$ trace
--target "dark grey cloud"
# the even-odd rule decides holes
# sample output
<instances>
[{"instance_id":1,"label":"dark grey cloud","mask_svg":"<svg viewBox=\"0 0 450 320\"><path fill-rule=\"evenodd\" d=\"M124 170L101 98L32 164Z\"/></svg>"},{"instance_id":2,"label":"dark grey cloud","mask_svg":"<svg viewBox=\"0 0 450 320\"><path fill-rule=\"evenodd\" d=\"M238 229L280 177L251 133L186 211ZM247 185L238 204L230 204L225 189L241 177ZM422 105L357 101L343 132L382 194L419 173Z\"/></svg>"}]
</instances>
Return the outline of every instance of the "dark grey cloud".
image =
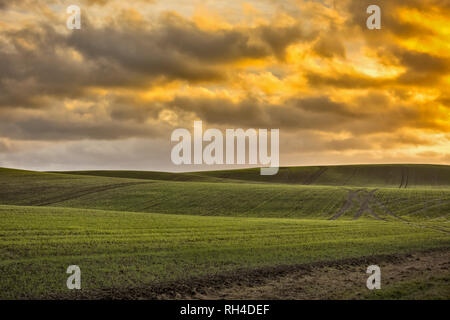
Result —
<instances>
[{"instance_id":1,"label":"dark grey cloud","mask_svg":"<svg viewBox=\"0 0 450 320\"><path fill-rule=\"evenodd\" d=\"M4 110L0 119L0 135L12 139L54 141L92 139L114 140L136 137L168 137L174 128L169 122L161 121L161 114L168 111L176 115L178 123L190 128L193 119L203 120L207 126L237 128L279 128L291 132L300 132L306 130L312 130L331 133L345 131L358 135L363 135L380 132L394 132L403 128L427 128L432 129L438 126L433 117L428 117L412 106L395 104L386 95L373 93L358 97L351 103L336 102L324 95L292 98L281 104L275 104L250 96L237 103L224 98L197 98L185 96L176 96L171 101L149 102L136 100L131 97L110 98L98 112L93 101L92 108L84 111L57 109L52 110L52 117L48 117L46 112L38 112L19 108L14 112ZM359 108L362 104L366 108Z\"/></svg>"},{"instance_id":2,"label":"dark grey cloud","mask_svg":"<svg viewBox=\"0 0 450 320\"><path fill-rule=\"evenodd\" d=\"M301 130L316 130L326 132L338 132L342 130L356 134L365 134L381 132L394 132L403 128L445 129L437 121L432 111L425 113L426 108L420 108L412 104L395 102L385 93L377 91L355 97L349 104L335 101L325 95L291 98L280 104L273 104L255 97L249 96L245 99L236 103L224 98L214 98L178 96L169 101L153 103L139 102L130 98L129 103L125 97L121 97L119 105L113 101L107 110L113 119L124 119L141 123L149 119L155 121L163 110L170 110L178 116L179 121L191 121L193 117L200 119L213 126L227 127L260 128L280 128L293 132ZM126 105L134 106L130 108L122 107Z\"/></svg>"},{"instance_id":3,"label":"dark grey cloud","mask_svg":"<svg viewBox=\"0 0 450 320\"><path fill-rule=\"evenodd\" d=\"M346 50L343 43L337 34L323 34L313 46L313 51L320 56L326 58L330 58L337 57L346 58Z\"/></svg>"},{"instance_id":4,"label":"dark grey cloud","mask_svg":"<svg viewBox=\"0 0 450 320\"><path fill-rule=\"evenodd\" d=\"M313 40L313 35L304 33L299 24L288 27L277 27L266 25L255 27L238 27L231 29L209 31L200 29L194 22L172 13L166 13L160 17L158 25L152 28L137 29L133 28L129 29L120 21L115 25L98 28L88 25L85 32L74 32L67 38L67 44L91 59L103 58L110 59L125 67L153 74L161 74L171 77L193 80L197 77L201 79L201 69L211 65L238 61L242 59L255 58L261 58L272 56L282 57L286 48L290 45L301 40L308 41Z\"/></svg>"},{"instance_id":5,"label":"dark grey cloud","mask_svg":"<svg viewBox=\"0 0 450 320\"><path fill-rule=\"evenodd\" d=\"M41 3L49 5L61 4L61 0L0 0L0 9L4 9L14 7L22 8L28 6L36 5L36 3ZM76 1L72 1L67 5L73 4L77 4L79 3L83 5L90 6L104 6L108 4L111 4L119 0L78 0ZM145 3L150 4L154 4L157 0L135 0L135 2Z\"/></svg>"},{"instance_id":6,"label":"dark grey cloud","mask_svg":"<svg viewBox=\"0 0 450 320\"><path fill-rule=\"evenodd\" d=\"M384 79L379 77L372 77L359 73L350 73L338 72L331 74L324 74L318 73L314 71L308 71L305 73L305 77L310 85L314 87L318 87L327 86L337 88L359 89L372 88L380 88L385 87L391 85L394 81L388 78Z\"/></svg>"},{"instance_id":7,"label":"dark grey cloud","mask_svg":"<svg viewBox=\"0 0 450 320\"><path fill-rule=\"evenodd\" d=\"M409 50L397 49L393 51L395 56L401 65L408 69L398 77L399 83L406 84L412 84L429 86L438 83L442 77L450 73L450 59L436 56L427 53L417 52Z\"/></svg>"},{"instance_id":8,"label":"dark grey cloud","mask_svg":"<svg viewBox=\"0 0 450 320\"><path fill-rule=\"evenodd\" d=\"M149 137L156 138L166 136L172 127L163 122L137 123L134 121L128 121L124 119L114 119L103 113L94 111L87 111L84 113L61 108L54 107L51 111L52 116L48 117L48 112L39 112L24 109L4 110L0 114L0 137L5 137L16 140L53 141L86 140L84 139L113 140L126 139L134 137Z\"/></svg>"},{"instance_id":9,"label":"dark grey cloud","mask_svg":"<svg viewBox=\"0 0 450 320\"><path fill-rule=\"evenodd\" d=\"M47 97L60 98L76 98L85 94L86 90L93 86L123 87L138 86L145 84L143 76L138 73L134 73L104 59L99 59L94 62L87 60L78 60L73 57L71 52L67 51L66 38L58 33L50 25L45 25L32 29L24 29L4 32L8 42L0 41L0 65L5 72L0 73L0 83L2 87L0 94L0 107L16 106L30 108L45 107L48 103Z\"/></svg>"},{"instance_id":10,"label":"dark grey cloud","mask_svg":"<svg viewBox=\"0 0 450 320\"><path fill-rule=\"evenodd\" d=\"M285 27L274 27L269 25L263 26L256 28L257 33L260 37L263 42L267 44L274 55L279 59L283 60L285 56L285 51L288 46L296 42L301 40L306 41L311 41L317 37L317 33L314 31L307 33L302 30L299 24L291 26Z\"/></svg>"},{"instance_id":11,"label":"dark grey cloud","mask_svg":"<svg viewBox=\"0 0 450 320\"><path fill-rule=\"evenodd\" d=\"M118 15L115 22L102 27L95 27L90 21L89 16L84 14L83 29L63 34L57 31L53 25L45 24L32 28L5 31L0 41L0 83L3 89L0 93L0 106L40 107L46 104L45 97L82 97L90 87L124 88L131 87L149 87L156 81L167 80L183 80L193 83L205 81L220 81L227 77L226 64L245 59L275 56L281 59L287 46L300 40L311 41L311 35L304 35L299 26L285 27L275 27L263 26L252 28L236 28L229 30L206 31L200 29L191 21L174 14L164 14L155 26L146 28L137 28L128 24ZM77 53L82 59L76 58Z\"/></svg>"}]
</instances>

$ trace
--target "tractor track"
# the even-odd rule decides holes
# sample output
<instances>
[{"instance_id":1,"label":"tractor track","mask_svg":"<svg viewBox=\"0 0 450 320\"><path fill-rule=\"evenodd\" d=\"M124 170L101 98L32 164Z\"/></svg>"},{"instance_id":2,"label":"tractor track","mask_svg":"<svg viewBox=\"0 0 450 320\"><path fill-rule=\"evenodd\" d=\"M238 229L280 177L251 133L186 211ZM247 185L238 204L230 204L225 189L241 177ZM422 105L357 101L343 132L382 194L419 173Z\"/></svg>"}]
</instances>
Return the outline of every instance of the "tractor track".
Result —
<instances>
[{"instance_id":1,"label":"tractor track","mask_svg":"<svg viewBox=\"0 0 450 320\"><path fill-rule=\"evenodd\" d=\"M361 199L361 193L358 194L358 200L360 203L360 207L359 209L353 218L353 220L356 220L360 218L365 211L369 211L369 204L373 198L374 197L374 193L379 189L373 189L366 194L364 199Z\"/></svg>"},{"instance_id":2,"label":"tractor track","mask_svg":"<svg viewBox=\"0 0 450 320\"><path fill-rule=\"evenodd\" d=\"M142 184L148 184L154 182L129 182L127 183L122 183L105 186L99 186L86 189L73 193L60 196L56 198L47 199L43 201L38 201L30 203L29 205L34 206L46 206L61 202L75 199L87 195L94 193L106 191L119 188L125 187Z\"/></svg>"},{"instance_id":3,"label":"tractor track","mask_svg":"<svg viewBox=\"0 0 450 320\"><path fill-rule=\"evenodd\" d=\"M402 178L401 176L401 181L399 187L400 188L407 188L408 184L409 176L408 168L406 167L402 167L401 170Z\"/></svg>"},{"instance_id":4,"label":"tractor track","mask_svg":"<svg viewBox=\"0 0 450 320\"><path fill-rule=\"evenodd\" d=\"M385 206L382 202L375 198L375 201L384 209L386 213L392 217L397 219L401 221L406 224L416 227L426 228L447 233L450 233L450 231L438 228L439 227L428 226L414 223L407 220L393 213Z\"/></svg>"},{"instance_id":5,"label":"tractor track","mask_svg":"<svg viewBox=\"0 0 450 320\"><path fill-rule=\"evenodd\" d=\"M413 213L416 211L420 211L427 208L432 207L445 201L449 199L445 198L434 198L436 199L432 199L421 202L420 205L424 205L427 207L422 207L418 209L414 209L417 207L417 204L413 205L405 206L401 209L409 214ZM390 204L394 202L398 205L399 204L403 202L407 202L410 200L408 199L402 201L393 199L389 201L384 202L386 203L384 204ZM413 209L413 211L408 211L409 209Z\"/></svg>"},{"instance_id":6,"label":"tractor track","mask_svg":"<svg viewBox=\"0 0 450 320\"><path fill-rule=\"evenodd\" d=\"M385 219L380 217L374 212L372 208L368 207L368 212L377 220L384 221L388 221Z\"/></svg>"},{"instance_id":7,"label":"tractor track","mask_svg":"<svg viewBox=\"0 0 450 320\"><path fill-rule=\"evenodd\" d=\"M358 194L358 193L362 191L364 189L360 189L358 190L348 190L349 192L345 203L344 204L336 214L329 219L330 220L336 220L346 212L348 211L348 210L351 206L353 202L353 200Z\"/></svg>"},{"instance_id":8,"label":"tractor track","mask_svg":"<svg viewBox=\"0 0 450 320\"><path fill-rule=\"evenodd\" d=\"M370 204L374 204L380 207L387 215L400 221L411 226L431 229L437 231L446 233L450 233L447 227L440 228L440 227L429 226L417 223L412 222L402 217L395 214L389 209L388 209L384 203L375 197L375 192L379 189L375 189L368 191L365 189L359 189L357 190L348 190L349 192L346 201L337 213L332 216L329 220L336 220L344 214L349 211L355 199L359 202L360 206L353 218L353 220L358 220L366 211L370 215L377 220L387 222L388 220L381 217L370 207ZM425 210L433 206L445 204L449 202L441 200L440 204L429 204L425 208L421 208L417 211Z\"/></svg>"},{"instance_id":9,"label":"tractor track","mask_svg":"<svg viewBox=\"0 0 450 320\"><path fill-rule=\"evenodd\" d=\"M432 208L435 207L437 207L450 203L450 200L444 199L440 199L438 200L434 200L438 203L428 203L432 201L429 201L427 202L424 207L408 212L407 215L415 214Z\"/></svg>"},{"instance_id":10,"label":"tractor track","mask_svg":"<svg viewBox=\"0 0 450 320\"><path fill-rule=\"evenodd\" d=\"M305 185L310 185L318 179L328 168L326 167L319 167L319 169L308 177L303 183Z\"/></svg>"}]
</instances>

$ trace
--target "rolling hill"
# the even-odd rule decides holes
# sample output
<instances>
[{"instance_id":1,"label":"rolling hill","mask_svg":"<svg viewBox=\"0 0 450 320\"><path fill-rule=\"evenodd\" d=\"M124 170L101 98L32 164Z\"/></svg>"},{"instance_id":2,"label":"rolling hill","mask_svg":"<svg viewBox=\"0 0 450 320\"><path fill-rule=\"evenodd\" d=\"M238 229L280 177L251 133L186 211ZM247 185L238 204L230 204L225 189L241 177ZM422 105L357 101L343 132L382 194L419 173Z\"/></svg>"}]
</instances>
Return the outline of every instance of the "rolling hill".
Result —
<instances>
[{"instance_id":1,"label":"rolling hill","mask_svg":"<svg viewBox=\"0 0 450 320\"><path fill-rule=\"evenodd\" d=\"M218 216L284 217L293 218L336 219L356 219L363 217L379 220L398 220L402 217L408 217L412 219L447 219L450 208L450 178L446 179L449 170L449 166L401 165L384 166L369 165L371 166L349 166L322 168L309 167L285 168L281 172L298 172L297 178L309 171L316 179L307 179L310 184L292 183L292 180L281 179L283 175L272 183L266 181L259 183L252 179L254 173L260 173L255 169L230 171L215 171L192 174L178 174L130 171L106 171L84 172L80 174L46 173L7 169L0 169L0 174L3 182L0 186L0 204L11 205L51 206L92 209ZM344 172L348 173L342 185L335 185ZM408 179L398 176L406 167L408 172ZM316 173L317 169L322 173L319 177ZM400 183L407 180L408 184Z\"/></svg>"},{"instance_id":2,"label":"rolling hill","mask_svg":"<svg viewBox=\"0 0 450 320\"><path fill-rule=\"evenodd\" d=\"M275 277L282 270L305 270L318 263L322 266L358 265L374 258L391 263L403 254L419 253L425 250L448 250L450 246L450 167L430 165L363 165L356 166L304 167L282 168L278 177L259 176L259 169L186 173L172 173L125 171L41 172L0 168L0 274L0 298L146 298L175 297L182 291L188 298L193 294L185 291L186 283L202 290L225 283L264 281L265 277ZM65 289L65 268L71 264L80 265L83 271L83 290L75 293ZM438 277L429 283L435 283L434 295L443 298L450 297L445 284L450 276L447 271L436 270ZM412 285L400 279L386 292L406 295ZM354 287L348 292L336 291L337 297L355 298ZM422 272L411 280L415 287L423 285Z\"/></svg>"},{"instance_id":3,"label":"rolling hill","mask_svg":"<svg viewBox=\"0 0 450 320\"><path fill-rule=\"evenodd\" d=\"M69 174L126 178L156 180L179 181L218 182L232 182L241 181L309 185L348 186L413 188L433 187L437 188L450 187L450 166L442 165L400 164L389 164L385 165L356 165L334 166L288 167L281 167L278 174L273 176L261 176L259 168L232 170L207 171L183 173L175 173L144 171L79 171L57 172Z\"/></svg>"}]
</instances>

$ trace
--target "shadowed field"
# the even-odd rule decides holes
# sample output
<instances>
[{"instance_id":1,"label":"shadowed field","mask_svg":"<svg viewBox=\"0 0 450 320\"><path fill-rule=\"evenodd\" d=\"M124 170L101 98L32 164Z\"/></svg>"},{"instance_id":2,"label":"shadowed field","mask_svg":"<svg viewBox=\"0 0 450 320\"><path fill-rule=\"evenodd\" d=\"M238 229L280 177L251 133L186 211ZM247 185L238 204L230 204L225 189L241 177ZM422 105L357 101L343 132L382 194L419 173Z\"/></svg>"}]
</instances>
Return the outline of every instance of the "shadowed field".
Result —
<instances>
[{"instance_id":1,"label":"shadowed field","mask_svg":"<svg viewBox=\"0 0 450 320\"><path fill-rule=\"evenodd\" d=\"M385 165L363 165L329 166L291 167L280 167L278 174L273 176L262 176L258 168L236 170L208 171L188 173L173 173L142 171L83 171L61 172L69 174L140 179L176 181L228 182L233 181L261 182L308 185L351 186L407 188L450 188L450 166L438 165L404 165L389 164Z\"/></svg>"}]
</instances>

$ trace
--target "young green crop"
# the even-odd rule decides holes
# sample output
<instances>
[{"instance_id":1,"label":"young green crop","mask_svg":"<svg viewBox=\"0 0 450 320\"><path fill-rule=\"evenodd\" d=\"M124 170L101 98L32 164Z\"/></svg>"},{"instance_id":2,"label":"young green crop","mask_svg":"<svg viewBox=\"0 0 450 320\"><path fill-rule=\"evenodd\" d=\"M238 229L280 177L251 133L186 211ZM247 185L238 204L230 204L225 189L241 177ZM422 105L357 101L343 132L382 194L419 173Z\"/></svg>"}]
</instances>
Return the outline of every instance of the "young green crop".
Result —
<instances>
[{"instance_id":1,"label":"young green crop","mask_svg":"<svg viewBox=\"0 0 450 320\"><path fill-rule=\"evenodd\" d=\"M288 264L297 264L377 254L386 254L450 246L450 236L443 232L392 222L365 220L351 221L302 220L298 219L206 217L183 215L175 215L41 207L0 206L0 277L1 298L23 298L65 293L66 268L71 264L79 265L82 271L82 285L84 289L133 288L172 280L225 272L234 270Z\"/></svg>"},{"instance_id":2,"label":"young green crop","mask_svg":"<svg viewBox=\"0 0 450 320\"><path fill-rule=\"evenodd\" d=\"M0 294L0 298L57 297L66 293L66 268L74 263L82 268L83 290L118 289L126 290L168 281L261 267L298 264L343 258L395 253L450 246L450 240L448 166L383 166L358 166L282 168L276 181L264 181L254 176L254 169L184 174L125 172L89 172L84 175L45 173L0 168ZM391 188L400 178L402 188Z\"/></svg>"}]
</instances>

